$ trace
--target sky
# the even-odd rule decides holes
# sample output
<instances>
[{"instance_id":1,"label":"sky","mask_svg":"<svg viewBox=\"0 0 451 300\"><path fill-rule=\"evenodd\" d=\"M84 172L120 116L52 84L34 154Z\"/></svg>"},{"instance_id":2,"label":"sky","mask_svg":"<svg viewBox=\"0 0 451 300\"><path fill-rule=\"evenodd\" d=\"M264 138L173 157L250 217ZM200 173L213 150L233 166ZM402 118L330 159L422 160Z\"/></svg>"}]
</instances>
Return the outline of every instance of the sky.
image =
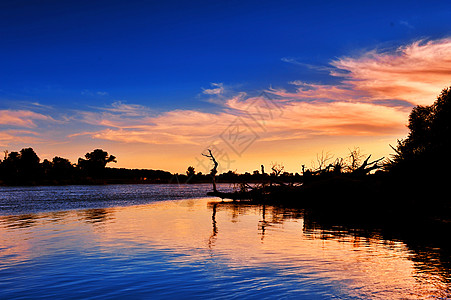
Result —
<instances>
[{"instance_id":1,"label":"sky","mask_svg":"<svg viewBox=\"0 0 451 300\"><path fill-rule=\"evenodd\" d=\"M443 89L451 85L451 5L447 1L140 1L0 1L0 149L14 151L31 146L43 161L60 155L74 162L88 152L100 148L117 157L116 167L161 169L183 174L190 165L204 174L212 167L202 154L211 149L220 163L219 171L251 172L264 164L268 170L274 163L283 164L288 172L301 172L301 164L313 168L321 156L344 157L357 146L363 154L377 158L390 156L397 141L406 137L409 111L416 105L431 105Z\"/></svg>"}]
</instances>

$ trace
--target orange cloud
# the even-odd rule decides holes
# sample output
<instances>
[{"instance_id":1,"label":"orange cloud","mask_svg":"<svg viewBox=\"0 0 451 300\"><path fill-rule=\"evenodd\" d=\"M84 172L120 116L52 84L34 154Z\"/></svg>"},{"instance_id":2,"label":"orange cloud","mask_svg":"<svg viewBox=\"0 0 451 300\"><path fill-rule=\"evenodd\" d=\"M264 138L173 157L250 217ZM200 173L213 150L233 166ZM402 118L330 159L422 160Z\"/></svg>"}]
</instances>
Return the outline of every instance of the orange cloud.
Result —
<instances>
[{"instance_id":1,"label":"orange cloud","mask_svg":"<svg viewBox=\"0 0 451 300\"><path fill-rule=\"evenodd\" d=\"M37 133L27 130L2 130L4 131L0 131L0 146L3 147L7 147L12 144L15 143L24 143L29 144L36 143L40 141L42 141L37 137Z\"/></svg>"},{"instance_id":2,"label":"orange cloud","mask_svg":"<svg viewBox=\"0 0 451 300\"><path fill-rule=\"evenodd\" d=\"M295 92L290 92L285 89L281 88L270 88L268 92L277 96L283 99L294 100L321 100L342 101L357 100L362 101L368 99L368 94L361 91L352 89L352 87L344 84L338 85L326 85L322 84L308 83L296 80L289 83L296 87Z\"/></svg>"},{"instance_id":3,"label":"orange cloud","mask_svg":"<svg viewBox=\"0 0 451 300\"><path fill-rule=\"evenodd\" d=\"M335 60L330 64L337 69L331 70L331 75L344 78L346 83L356 92L361 92L372 98L405 100L415 105L427 105L433 102L442 89L450 85L451 80L451 37L433 41L417 41L405 46L401 46L394 51L370 51L358 57L346 57Z\"/></svg>"},{"instance_id":4,"label":"orange cloud","mask_svg":"<svg viewBox=\"0 0 451 300\"><path fill-rule=\"evenodd\" d=\"M24 145L22 146L38 143L44 141L41 136L42 129L38 126L48 122L53 123L57 122L52 117L39 113L34 112L30 110L10 110L6 109L4 110L0 110L0 133L0 146L4 147L8 147L12 145Z\"/></svg>"},{"instance_id":5,"label":"orange cloud","mask_svg":"<svg viewBox=\"0 0 451 300\"><path fill-rule=\"evenodd\" d=\"M399 133L404 127L408 112L404 107L379 105L368 103L336 101L332 102L311 102L295 101L291 99L271 100L261 96L246 99L242 97L229 99L225 104L224 111L215 114L190 110L176 110L163 113L157 116L143 116L139 118L132 118L127 114L111 113L109 107L106 111L81 113L84 122L106 128L96 131L79 133L72 136L85 134L97 139L134 143L163 144L188 144L201 145L218 136L233 125L236 119L240 118L242 130L253 132L263 141L272 141L288 139L301 139L315 135L383 135Z\"/></svg>"},{"instance_id":6,"label":"orange cloud","mask_svg":"<svg viewBox=\"0 0 451 300\"><path fill-rule=\"evenodd\" d=\"M34 120L41 120L48 121L53 119L48 116L42 114L27 110L0 110L0 125L14 126L30 128L33 128L37 126Z\"/></svg>"},{"instance_id":7,"label":"orange cloud","mask_svg":"<svg viewBox=\"0 0 451 300\"><path fill-rule=\"evenodd\" d=\"M123 142L133 142L153 144L197 144L216 133L212 131L211 126L223 128L229 119L230 121L230 116L224 113L217 114L207 113L191 110L177 110L171 111L155 116L148 114L143 114L137 118L129 111L125 113L113 111L108 106L105 111L91 112L79 112L81 121L92 125L107 127L98 131L77 133L70 136L89 135L94 138Z\"/></svg>"}]
</instances>

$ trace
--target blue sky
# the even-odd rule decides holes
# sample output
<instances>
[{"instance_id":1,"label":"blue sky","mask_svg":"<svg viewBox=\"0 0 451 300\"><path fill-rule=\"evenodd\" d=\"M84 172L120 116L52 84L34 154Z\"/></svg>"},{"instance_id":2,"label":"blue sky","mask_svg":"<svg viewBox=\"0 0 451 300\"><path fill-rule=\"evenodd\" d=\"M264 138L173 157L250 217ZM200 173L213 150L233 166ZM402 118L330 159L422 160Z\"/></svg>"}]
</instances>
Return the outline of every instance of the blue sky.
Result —
<instances>
[{"instance_id":1,"label":"blue sky","mask_svg":"<svg viewBox=\"0 0 451 300\"><path fill-rule=\"evenodd\" d=\"M220 103L243 92L249 97L259 95L263 90L274 89L295 92L297 87L293 82L313 83L332 86L344 82L347 78L332 75L331 63L346 57L363 57L372 51L386 53L420 40L435 41L448 38L451 33L451 6L448 1L170 1L0 1L0 110L29 110L57 120L59 125L46 125L42 116L35 124L35 132L59 128L53 135L61 137L58 143L73 143L68 137L75 133L74 128L92 132L99 128L87 122L69 120L75 111L93 112L101 108L110 109L119 105L152 111L152 116L179 110L191 110L209 113L228 110ZM5 122L0 129L9 130L8 137L21 128ZM31 142L8 142L5 137L3 147L19 147ZM212 99L214 93L207 92L221 86L221 99ZM35 141L39 146L46 142L43 137ZM93 138L90 145L95 148L99 143ZM46 155L52 155L51 151L45 148Z\"/></svg>"},{"instance_id":2,"label":"blue sky","mask_svg":"<svg viewBox=\"0 0 451 300\"><path fill-rule=\"evenodd\" d=\"M371 3L358 1L3 1L0 7L0 31L1 51L0 96L2 100L36 101L42 104L69 106L106 103L117 100L149 105L159 109L181 107L201 107L206 105L197 95L212 82L222 82L227 85L238 85L250 91L259 91L268 87L282 85L291 80L312 80L316 82L329 82L328 74L300 65L285 63L282 58L290 58L302 63L322 66L328 64L331 59L369 48L394 45L420 37L440 37L449 33L450 5L445 1L375 1Z\"/></svg>"}]
</instances>

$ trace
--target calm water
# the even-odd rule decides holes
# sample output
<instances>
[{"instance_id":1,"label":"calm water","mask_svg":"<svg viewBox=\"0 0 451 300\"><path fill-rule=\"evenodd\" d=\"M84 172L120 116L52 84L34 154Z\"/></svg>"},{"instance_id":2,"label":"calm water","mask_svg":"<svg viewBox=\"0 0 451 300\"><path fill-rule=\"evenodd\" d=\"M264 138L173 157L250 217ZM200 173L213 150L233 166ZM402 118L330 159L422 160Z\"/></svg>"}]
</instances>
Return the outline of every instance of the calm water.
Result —
<instances>
[{"instance_id":1,"label":"calm water","mask_svg":"<svg viewBox=\"0 0 451 300\"><path fill-rule=\"evenodd\" d=\"M449 264L443 261L443 249L412 246L408 240L386 239L374 232L370 234L346 229L338 226L330 228L314 222L304 212L265 206L250 206L222 203L216 199L203 197L209 185L119 185L113 186L43 187L35 188L0 188L0 299L60 298L95 299L121 298L134 299L186 298L331 299L418 299L451 297Z\"/></svg>"}]
</instances>

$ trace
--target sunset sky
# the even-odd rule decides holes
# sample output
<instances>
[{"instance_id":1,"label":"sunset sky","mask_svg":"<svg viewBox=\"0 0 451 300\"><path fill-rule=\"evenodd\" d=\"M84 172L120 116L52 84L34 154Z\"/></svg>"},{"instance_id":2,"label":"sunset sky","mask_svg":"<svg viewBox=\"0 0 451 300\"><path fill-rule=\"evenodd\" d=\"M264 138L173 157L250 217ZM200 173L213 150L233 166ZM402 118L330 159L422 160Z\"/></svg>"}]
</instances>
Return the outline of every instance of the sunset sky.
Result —
<instances>
[{"instance_id":1,"label":"sunset sky","mask_svg":"<svg viewBox=\"0 0 451 300\"><path fill-rule=\"evenodd\" d=\"M74 162L88 152L99 147L118 157L116 167L161 169L183 173L190 164L198 171L208 172L210 162L200 154L211 148L220 163L219 171L235 170L252 172L263 164L269 169L272 162L282 163L288 172L300 172L302 163L310 168L320 152L342 157L355 147L376 158L392 154L390 146L406 136L408 115L413 105L430 105L444 87L451 86L451 6L448 1L107 1L8 1L0 1L0 149L13 151L32 146L41 159L62 156Z\"/></svg>"}]
</instances>

